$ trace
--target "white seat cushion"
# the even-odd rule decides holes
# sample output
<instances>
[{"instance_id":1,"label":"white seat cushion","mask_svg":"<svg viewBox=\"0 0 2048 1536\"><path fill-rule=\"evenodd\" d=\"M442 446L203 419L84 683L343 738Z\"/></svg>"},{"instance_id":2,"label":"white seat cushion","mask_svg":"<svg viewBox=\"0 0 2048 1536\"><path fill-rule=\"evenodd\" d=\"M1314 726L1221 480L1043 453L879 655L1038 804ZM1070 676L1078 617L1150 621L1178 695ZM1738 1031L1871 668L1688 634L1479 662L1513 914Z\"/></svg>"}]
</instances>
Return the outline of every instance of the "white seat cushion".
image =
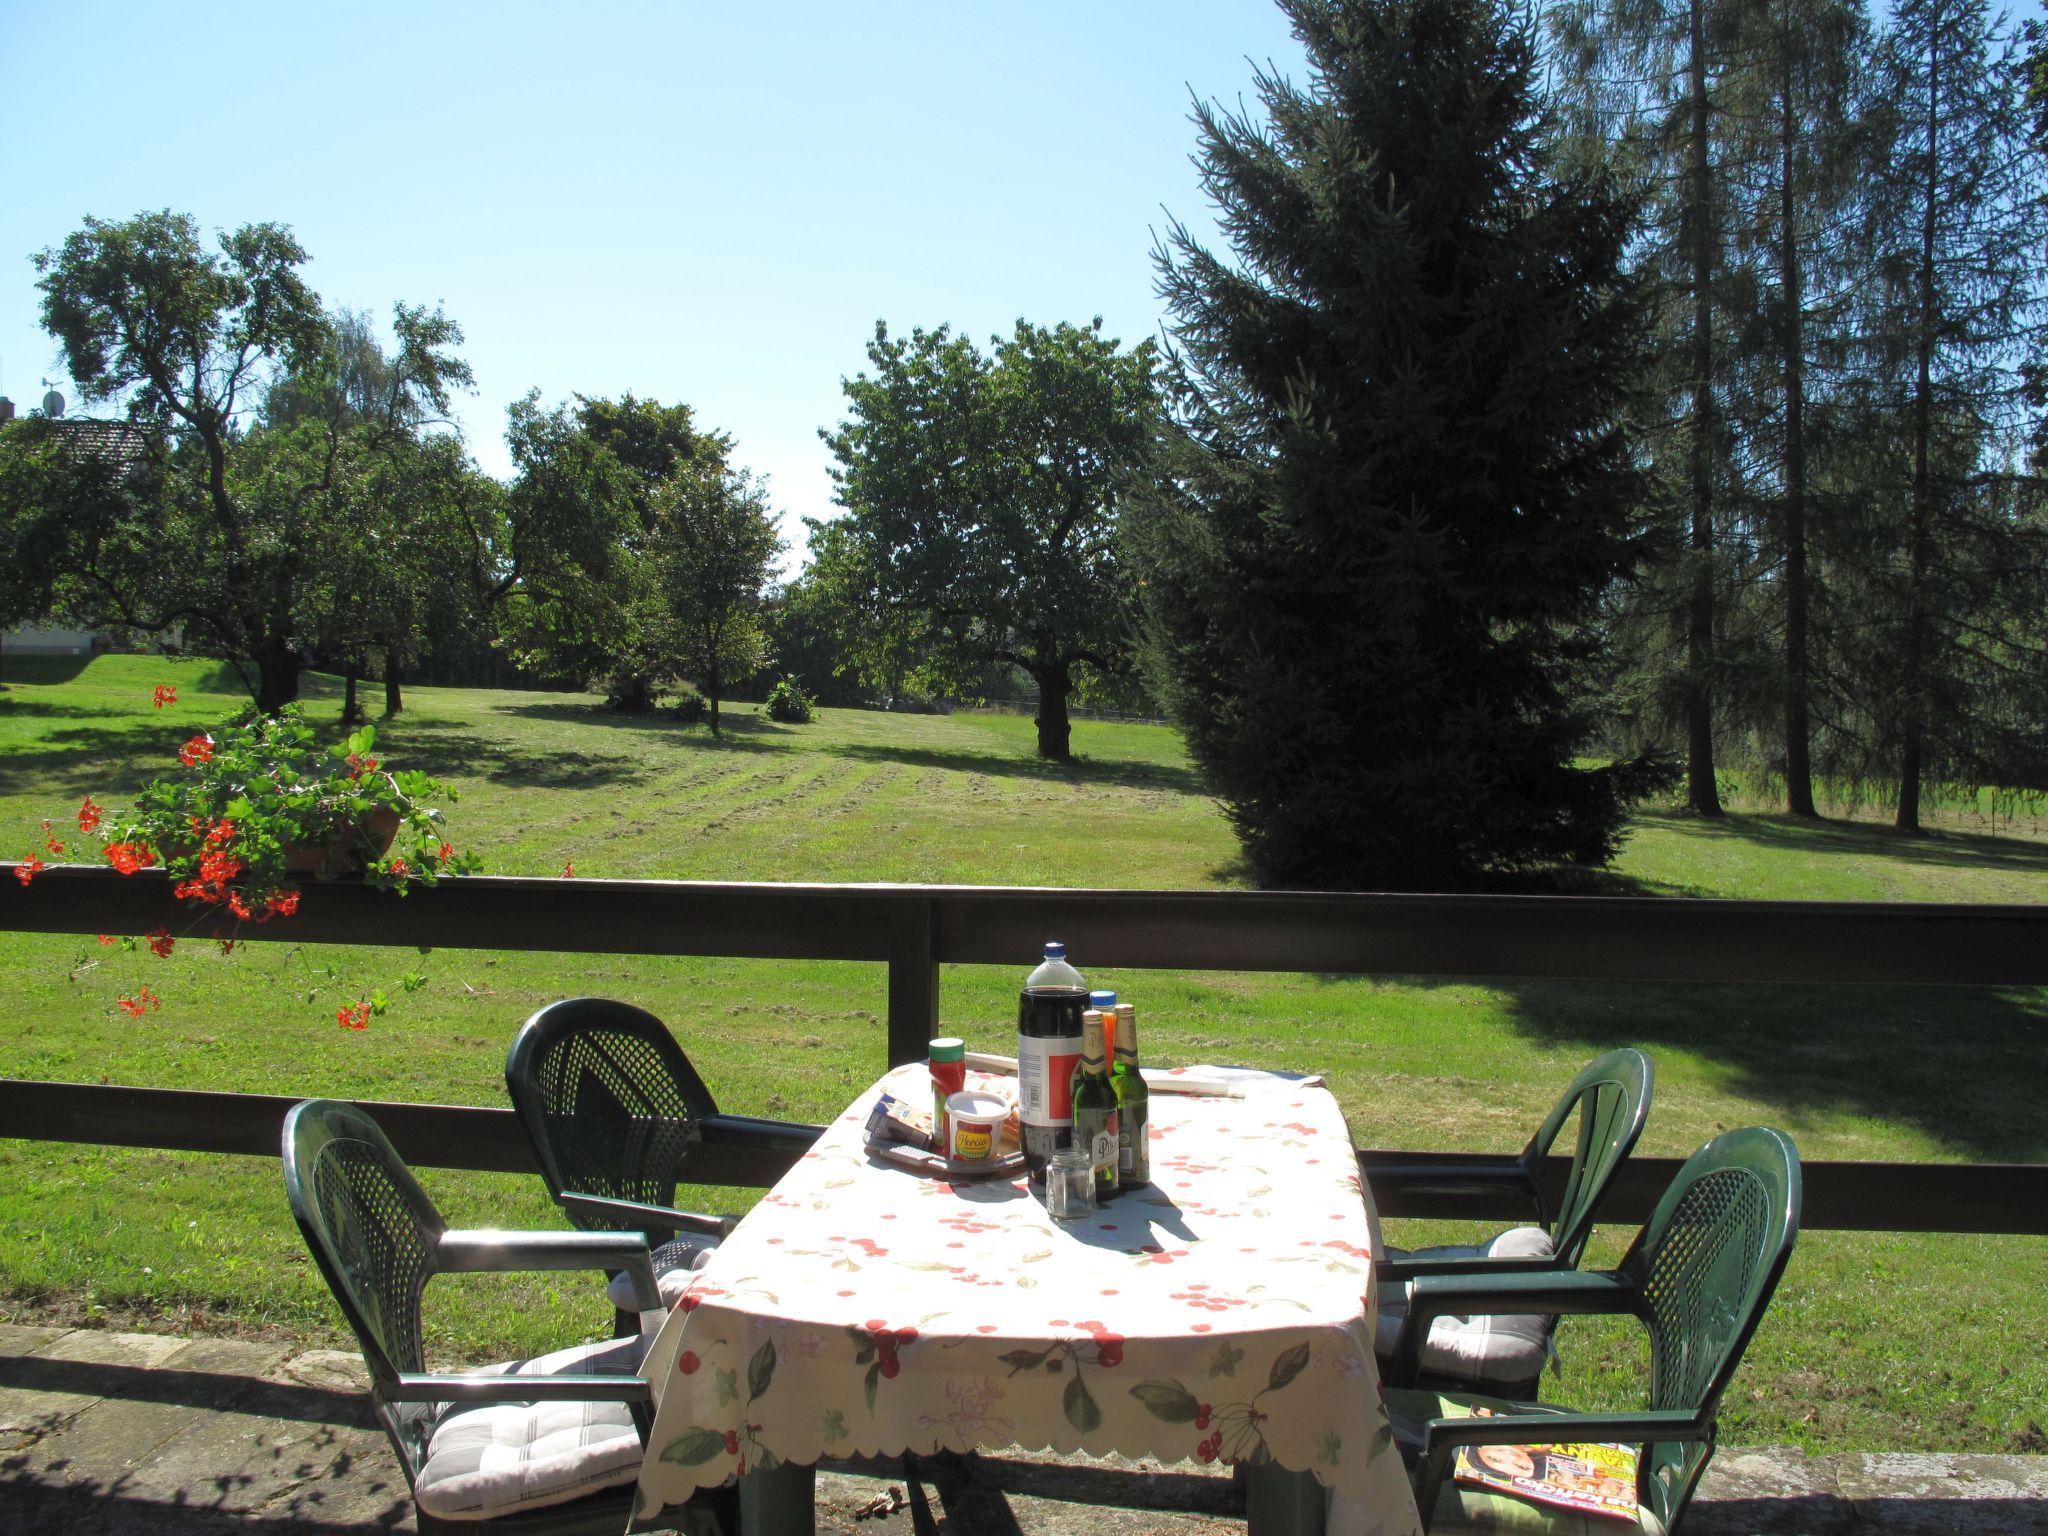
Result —
<instances>
[{"instance_id":1,"label":"white seat cushion","mask_svg":"<svg viewBox=\"0 0 2048 1536\"><path fill-rule=\"evenodd\" d=\"M1443 1316L1434 1321L1422 1351L1421 1368L1426 1374L1502 1387L1527 1382L1538 1376L1551 1351L1552 1315L1504 1315ZM1549 1234L1540 1228L1518 1226L1481 1245L1448 1245L1409 1252L1388 1248L1389 1259L1474 1258L1481 1257L1536 1262L1550 1259L1555 1249ZM1407 1311L1406 1286L1388 1285L1380 1298L1375 1352L1383 1359L1391 1359L1398 1342Z\"/></svg>"},{"instance_id":2,"label":"white seat cushion","mask_svg":"<svg viewBox=\"0 0 2048 1536\"><path fill-rule=\"evenodd\" d=\"M518 1511L569 1502L606 1488L632 1483L637 1477L644 1450L628 1404L608 1402L450 1405L433 1432L415 1486L416 1503L428 1514L448 1520L486 1520ZM475 1373L537 1376L587 1374L632 1375L647 1347L642 1336L568 1348L529 1360L484 1367Z\"/></svg>"},{"instance_id":3,"label":"white seat cushion","mask_svg":"<svg viewBox=\"0 0 2048 1536\"><path fill-rule=\"evenodd\" d=\"M707 1263L719 1240L715 1236L690 1234L681 1236L652 1250L652 1259L664 1312L673 1306L682 1293L691 1272ZM629 1272L621 1271L609 1281L608 1294L614 1308L620 1311L634 1311L637 1305Z\"/></svg>"}]
</instances>

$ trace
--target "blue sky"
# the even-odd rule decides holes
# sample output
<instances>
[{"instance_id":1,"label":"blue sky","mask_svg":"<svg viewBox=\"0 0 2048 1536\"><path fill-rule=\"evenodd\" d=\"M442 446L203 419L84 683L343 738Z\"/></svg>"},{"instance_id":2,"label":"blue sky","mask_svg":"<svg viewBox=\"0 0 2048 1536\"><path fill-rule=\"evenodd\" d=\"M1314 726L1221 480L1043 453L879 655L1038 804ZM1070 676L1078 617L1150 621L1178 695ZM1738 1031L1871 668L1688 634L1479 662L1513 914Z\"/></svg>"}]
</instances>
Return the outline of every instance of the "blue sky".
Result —
<instances>
[{"instance_id":1,"label":"blue sky","mask_svg":"<svg viewBox=\"0 0 2048 1536\"><path fill-rule=\"evenodd\" d=\"M1149 248L1168 211L1210 229L1193 169L1190 92L1232 100L1249 90L1253 59L1298 71L1299 53L1268 0L1117 0L947 4L155 6L0 2L0 389L26 409L63 367L41 325L30 255L62 240L88 214L115 218L163 205L194 214L209 230L267 218L291 224L312 256L308 277L327 302L388 314L393 300L440 302L463 327L478 388L459 405L469 447L486 470L505 474L504 407L527 390L679 399L738 439L738 460L767 474L790 533L832 509L819 427L833 423L877 318L900 330L948 321L982 339L1022 316L1043 323L1096 316L1128 342L1158 331Z\"/></svg>"}]
</instances>

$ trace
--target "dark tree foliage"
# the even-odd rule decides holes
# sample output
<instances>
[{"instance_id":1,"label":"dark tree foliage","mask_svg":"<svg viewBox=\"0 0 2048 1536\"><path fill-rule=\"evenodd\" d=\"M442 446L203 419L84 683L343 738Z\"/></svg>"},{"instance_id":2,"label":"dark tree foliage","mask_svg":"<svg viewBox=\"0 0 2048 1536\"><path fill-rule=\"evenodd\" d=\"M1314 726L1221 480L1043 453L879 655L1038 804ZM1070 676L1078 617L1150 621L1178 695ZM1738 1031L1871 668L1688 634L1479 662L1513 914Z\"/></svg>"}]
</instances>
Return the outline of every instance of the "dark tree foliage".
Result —
<instances>
[{"instance_id":1,"label":"dark tree foliage","mask_svg":"<svg viewBox=\"0 0 2048 1536\"><path fill-rule=\"evenodd\" d=\"M1127 531L1140 565L1164 684L1197 758L1218 785L1262 884L1332 888L1440 889L1477 886L1557 863L1598 864L1615 850L1627 804L1671 771L1654 755L1595 769L1574 765L1594 722L1573 700L1570 670L1593 650L1586 626L1603 591L1630 572L1637 548L1624 380L1641 337L1641 309L1619 272L1631 208L1601 171L1559 171L1536 98L1534 45L1518 14L1491 0L1283 0L1311 64L1308 87L1262 75L1263 123L1201 104L1199 165L1238 261L1220 261L1177 226L1159 256L1162 290L1177 318L1183 439L1164 450L1167 489Z\"/></svg>"}]
</instances>

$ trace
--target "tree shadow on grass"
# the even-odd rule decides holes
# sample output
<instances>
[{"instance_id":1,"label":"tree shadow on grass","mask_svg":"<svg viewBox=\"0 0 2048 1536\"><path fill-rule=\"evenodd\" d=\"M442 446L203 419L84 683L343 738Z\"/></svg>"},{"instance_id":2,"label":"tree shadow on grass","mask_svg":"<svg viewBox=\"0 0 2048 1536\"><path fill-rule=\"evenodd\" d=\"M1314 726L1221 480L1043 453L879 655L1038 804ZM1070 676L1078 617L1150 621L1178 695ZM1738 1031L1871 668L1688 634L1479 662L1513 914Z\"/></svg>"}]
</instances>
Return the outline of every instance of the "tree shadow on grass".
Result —
<instances>
[{"instance_id":1,"label":"tree shadow on grass","mask_svg":"<svg viewBox=\"0 0 2048 1536\"><path fill-rule=\"evenodd\" d=\"M1542 1046L1593 1055L1622 1046L1682 1051L1721 1066L1725 1090L1789 1116L1794 1137L1801 1117L1849 1115L1912 1128L1966 1161L2023 1162L2048 1159L2048 988L1666 983L1416 977L1403 980L1421 988L1483 986L1503 996L1515 1033Z\"/></svg>"},{"instance_id":2,"label":"tree shadow on grass","mask_svg":"<svg viewBox=\"0 0 2048 1536\"><path fill-rule=\"evenodd\" d=\"M650 774L650 765L638 756L563 748L541 749L493 737L461 725L433 720L404 720L381 735L379 749L395 767L421 771L436 779L482 778L496 784L536 788L587 788L643 782Z\"/></svg>"},{"instance_id":3,"label":"tree shadow on grass","mask_svg":"<svg viewBox=\"0 0 2048 1536\"><path fill-rule=\"evenodd\" d=\"M1652 812L1642 818L1668 833L1707 842L1736 841L1779 853L1850 857L1866 856L1930 867L2024 872L2048 876L2048 843L1988 834L1946 830L1906 837L1881 824L1834 819L1809 820L1785 815L1732 814L1710 820L1673 812Z\"/></svg>"},{"instance_id":4,"label":"tree shadow on grass","mask_svg":"<svg viewBox=\"0 0 2048 1536\"><path fill-rule=\"evenodd\" d=\"M820 748L823 752L848 759L1068 784L1157 790L1162 793L1209 797L1213 792L1198 772L1188 767L1078 758L1065 762L965 751L843 743Z\"/></svg>"}]
</instances>

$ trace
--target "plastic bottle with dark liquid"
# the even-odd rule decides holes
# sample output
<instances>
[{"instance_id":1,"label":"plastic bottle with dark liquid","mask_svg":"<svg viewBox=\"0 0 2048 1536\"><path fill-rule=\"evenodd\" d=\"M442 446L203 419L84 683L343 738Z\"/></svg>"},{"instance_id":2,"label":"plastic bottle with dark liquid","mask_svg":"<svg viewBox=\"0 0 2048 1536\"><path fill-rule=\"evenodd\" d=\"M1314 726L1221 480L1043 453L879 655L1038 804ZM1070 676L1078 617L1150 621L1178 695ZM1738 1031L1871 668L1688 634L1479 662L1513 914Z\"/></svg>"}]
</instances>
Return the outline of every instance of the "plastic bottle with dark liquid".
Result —
<instances>
[{"instance_id":1,"label":"plastic bottle with dark liquid","mask_svg":"<svg viewBox=\"0 0 2048 1536\"><path fill-rule=\"evenodd\" d=\"M1084 977L1067 962L1064 944L1052 941L1045 946L1043 962L1030 973L1020 996L1018 1035L1019 1112L1026 1169L1032 1183L1043 1184L1049 1157L1070 1142L1072 1075L1081 1054L1083 1021L1089 995Z\"/></svg>"}]
</instances>

